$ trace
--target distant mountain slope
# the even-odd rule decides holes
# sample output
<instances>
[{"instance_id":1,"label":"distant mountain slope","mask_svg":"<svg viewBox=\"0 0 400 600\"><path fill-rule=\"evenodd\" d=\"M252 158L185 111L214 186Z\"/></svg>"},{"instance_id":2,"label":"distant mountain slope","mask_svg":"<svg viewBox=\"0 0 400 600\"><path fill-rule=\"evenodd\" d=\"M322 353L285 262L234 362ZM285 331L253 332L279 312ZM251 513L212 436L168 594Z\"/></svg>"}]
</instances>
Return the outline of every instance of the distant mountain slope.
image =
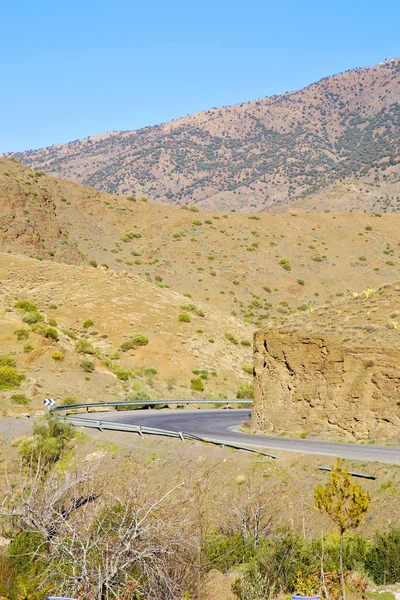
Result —
<instances>
[{"instance_id":1,"label":"distant mountain slope","mask_svg":"<svg viewBox=\"0 0 400 600\"><path fill-rule=\"evenodd\" d=\"M363 178L367 181L379 181L385 174L397 178L400 156L400 59L395 59L370 68L362 68L324 79L300 91L207 111L166 124L129 132L111 133L65 144L17 154L20 159L38 169L118 195L147 195L152 199L175 204L196 203L210 209L241 211L260 211L302 195L307 196L345 178ZM324 208L323 198L319 198L319 207Z\"/></svg>"}]
</instances>

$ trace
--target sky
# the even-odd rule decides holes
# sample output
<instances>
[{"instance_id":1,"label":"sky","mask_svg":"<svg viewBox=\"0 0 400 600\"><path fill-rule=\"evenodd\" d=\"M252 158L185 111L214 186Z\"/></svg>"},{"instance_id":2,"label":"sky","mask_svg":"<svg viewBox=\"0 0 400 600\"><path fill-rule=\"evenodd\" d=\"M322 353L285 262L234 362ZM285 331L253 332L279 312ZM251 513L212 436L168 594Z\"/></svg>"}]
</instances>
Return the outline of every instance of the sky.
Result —
<instances>
[{"instance_id":1,"label":"sky","mask_svg":"<svg viewBox=\"0 0 400 600\"><path fill-rule=\"evenodd\" d=\"M299 89L325 76L362 66L371 66L386 59L400 56L400 1L377 2L372 0L288 0L284 1L252 0L241 2L221 0L204 0L200 3L192 0L112 0L68 0L34 1L20 0L2 4L0 27L0 153L27 150L65 142L114 130L131 130L168 121L199 111Z\"/></svg>"}]
</instances>

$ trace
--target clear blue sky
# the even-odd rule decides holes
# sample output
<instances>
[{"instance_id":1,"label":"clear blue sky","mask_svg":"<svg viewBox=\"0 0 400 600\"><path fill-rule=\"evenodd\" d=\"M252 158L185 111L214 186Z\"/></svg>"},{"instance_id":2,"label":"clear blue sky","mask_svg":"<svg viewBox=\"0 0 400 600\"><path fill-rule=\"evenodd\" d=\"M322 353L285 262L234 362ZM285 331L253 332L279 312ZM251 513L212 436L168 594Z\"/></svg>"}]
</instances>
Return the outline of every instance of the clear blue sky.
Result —
<instances>
[{"instance_id":1,"label":"clear blue sky","mask_svg":"<svg viewBox=\"0 0 400 600\"><path fill-rule=\"evenodd\" d=\"M400 54L400 2L396 0L381 2L369 0L249 0L240 3L226 0L204 0L200 2L176 0L67 0L4 2L1 11L0 34L1 69L0 76L0 152L25 150L68 141L107 131L133 129L166 121L215 106L227 105L300 88L324 76L359 66L369 66Z\"/></svg>"}]
</instances>

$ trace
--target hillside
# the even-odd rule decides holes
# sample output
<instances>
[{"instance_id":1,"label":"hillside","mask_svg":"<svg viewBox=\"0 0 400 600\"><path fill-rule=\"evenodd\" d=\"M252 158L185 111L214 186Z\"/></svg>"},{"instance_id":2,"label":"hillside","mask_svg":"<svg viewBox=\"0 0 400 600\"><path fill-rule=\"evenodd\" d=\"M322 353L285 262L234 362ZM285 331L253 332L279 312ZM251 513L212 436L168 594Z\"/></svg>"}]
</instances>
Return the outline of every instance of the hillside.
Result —
<instances>
[{"instance_id":1,"label":"hillside","mask_svg":"<svg viewBox=\"0 0 400 600\"><path fill-rule=\"evenodd\" d=\"M0 368L4 362L3 355L9 356L26 378L18 388L2 383L0 372L0 397L3 410L23 411L41 406L44 397L91 399L95 401L125 397L177 398L203 395L202 390L191 390L191 379L199 377L207 397L234 397L236 390L251 380L251 369L244 369L251 361L252 328L209 306L202 314L200 305L190 312L190 321L180 321L179 316L187 299L172 291L159 288L140 278L82 266L68 265L0 253ZM244 343L232 344L224 335L228 331ZM31 401L27 402L12 401L15 394L23 394ZM18 305L22 301L30 301L36 308Z\"/></svg>"},{"instance_id":2,"label":"hillside","mask_svg":"<svg viewBox=\"0 0 400 600\"><path fill-rule=\"evenodd\" d=\"M174 204L196 204L203 208L230 211L264 211L283 204L282 210L287 210L287 203L305 196L307 210L331 208L330 198L319 193L308 201L308 197L344 179L351 195L342 194L340 209L370 210L374 207L395 212L400 194L399 149L400 113L400 59L394 59L370 68L361 68L323 79L299 91L257 100L234 106L212 109L162 125L126 132L114 132L47 148L17 154L18 158L38 169L121 196L147 196L151 199Z\"/></svg>"},{"instance_id":3,"label":"hillside","mask_svg":"<svg viewBox=\"0 0 400 600\"><path fill-rule=\"evenodd\" d=\"M254 215L218 213L173 207L111 196L83 186L43 175L36 177L28 167L0 158L0 201L5 207L18 206L19 219L4 219L0 242L0 251L25 254L39 259L60 260L87 265L96 265L113 272L123 272L140 277L155 285L157 290L170 289L187 296L186 303L200 303L206 308L213 307L256 327L278 320L294 312L298 313L351 294L398 280L400 273L400 252L398 244L399 215L375 215L348 213ZM33 245L20 243L20 238L8 235L15 221L22 227L29 218L29 226L38 232L39 241ZM49 238L49 218L62 235L58 243ZM51 202L40 204L39 199L44 196Z\"/></svg>"}]
</instances>

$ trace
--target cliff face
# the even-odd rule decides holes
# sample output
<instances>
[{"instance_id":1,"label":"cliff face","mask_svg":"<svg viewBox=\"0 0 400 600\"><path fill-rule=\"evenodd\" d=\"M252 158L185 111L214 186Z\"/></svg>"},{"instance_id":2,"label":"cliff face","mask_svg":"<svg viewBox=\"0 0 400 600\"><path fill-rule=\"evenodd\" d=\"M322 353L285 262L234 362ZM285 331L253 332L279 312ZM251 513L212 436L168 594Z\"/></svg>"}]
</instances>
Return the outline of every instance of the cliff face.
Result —
<instances>
[{"instance_id":1,"label":"cliff face","mask_svg":"<svg viewBox=\"0 0 400 600\"><path fill-rule=\"evenodd\" d=\"M400 437L400 373L398 368L400 356L400 351L392 347L383 347L347 345L326 337L288 329L259 331L255 337L255 391L252 424L253 428L279 433L307 434L333 439L341 438L351 440L398 441Z\"/></svg>"}]
</instances>

